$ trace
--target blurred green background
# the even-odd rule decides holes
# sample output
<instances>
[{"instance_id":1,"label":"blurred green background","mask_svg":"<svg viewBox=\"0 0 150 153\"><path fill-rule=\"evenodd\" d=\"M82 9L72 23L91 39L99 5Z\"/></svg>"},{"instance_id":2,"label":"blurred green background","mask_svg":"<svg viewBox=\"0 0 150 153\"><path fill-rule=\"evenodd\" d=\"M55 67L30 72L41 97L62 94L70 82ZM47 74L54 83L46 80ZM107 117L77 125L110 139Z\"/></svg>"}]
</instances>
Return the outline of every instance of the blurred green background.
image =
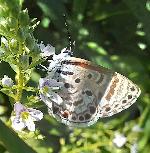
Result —
<instances>
[{"instance_id":1,"label":"blurred green background","mask_svg":"<svg viewBox=\"0 0 150 153\"><path fill-rule=\"evenodd\" d=\"M146 153L150 153L150 1L148 0L68 0L24 0L23 9L27 8L29 12L30 18L39 18L40 24L33 34L38 41L43 41L45 44L50 43L51 45L56 47L56 52L59 53L61 49L67 46L68 44L67 32L65 26L63 16L64 12L66 14L72 39L75 43L74 56L86 59L92 61L97 64L110 68L128 77L140 87L142 91L141 95L136 104L132 107L120 114L108 119L99 120L95 125L87 128L80 128L72 129L59 123L54 119L46 115L44 120L37 124L39 130L37 133L37 137L31 133L24 133L23 140L39 153L67 153L131 153L137 153L132 150L134 144L137 144L139 152ZM1 93L0 94L0 118L5 121L8 119L12 110L7 96ZM117 131L127 137L127 142L123 147L117 148L112 141ZM0 63L0 78L5 74L14 78L15 73L11 69L7 63ZM32 76L32 83L37 83L40 74L42 76L46 75L41 70L36 70ZM3 141L0 140L0 153L8 153L6 145L3 145ZM141 130L132 130L137 125L143 129ZM40 137L39 132L44 136L43 140L38 137ZM46 107L42 108L46 113ZM8 133L8 142L10 138Z\"/></svg>"}]
</instances>

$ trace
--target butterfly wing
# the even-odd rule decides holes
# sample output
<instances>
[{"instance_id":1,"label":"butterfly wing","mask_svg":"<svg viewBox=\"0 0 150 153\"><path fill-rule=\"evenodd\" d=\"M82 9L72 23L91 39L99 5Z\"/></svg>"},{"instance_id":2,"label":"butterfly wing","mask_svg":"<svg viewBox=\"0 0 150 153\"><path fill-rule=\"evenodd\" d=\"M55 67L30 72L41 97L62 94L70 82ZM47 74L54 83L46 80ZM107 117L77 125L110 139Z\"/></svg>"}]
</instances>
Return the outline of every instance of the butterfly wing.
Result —
<instances>
[{"instance_id":1,"label":"butterfly wing","mask_svg":"<svg viewBox=\"0 0 150 153\"><path fill-rule=\"evenodd\" d=\"M55 79L64 82L64 86L62 90L58 94L63 98L63 102L60 106L56 103L53 103L53 107L49 108L49 113L55 117L58 120L70 126L74 126L81 127L88 126L94 124L99 118L111 116L122 111L123 110L131 106L135 102L137 98L140 94L140 89L128 79L118 73L112 71L103 67L94 65L90 62L85 60L73 57L70 57L66 60L64 60L61 69L61 73L55 75Z\"/></svg>"}]
</instances>

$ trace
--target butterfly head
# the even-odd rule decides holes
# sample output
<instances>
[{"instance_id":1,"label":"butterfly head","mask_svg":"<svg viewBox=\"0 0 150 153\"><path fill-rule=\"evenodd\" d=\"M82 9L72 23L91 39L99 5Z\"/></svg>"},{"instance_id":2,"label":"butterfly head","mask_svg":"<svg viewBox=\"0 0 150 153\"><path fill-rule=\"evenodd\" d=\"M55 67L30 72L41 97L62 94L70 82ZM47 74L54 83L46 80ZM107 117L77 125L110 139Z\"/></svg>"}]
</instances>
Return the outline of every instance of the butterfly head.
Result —
<instances>
[{"instance_id":1,"label":"butterfly head","mask_svg":"<svg viewBox=\"0 0 150 153\"><path fill-rule=\"evenodd\" d=\"M56 71L61 69L62 63L62 62L73 55L73 52L72 51L67 49L68 48L63 48L65 49L62 49L60 54L56 55L56 54L53 55L52 60L48 61L50 62L48 69L50 75L50 73L53 74L56 72Z\"/></svg>"}]
</instances>

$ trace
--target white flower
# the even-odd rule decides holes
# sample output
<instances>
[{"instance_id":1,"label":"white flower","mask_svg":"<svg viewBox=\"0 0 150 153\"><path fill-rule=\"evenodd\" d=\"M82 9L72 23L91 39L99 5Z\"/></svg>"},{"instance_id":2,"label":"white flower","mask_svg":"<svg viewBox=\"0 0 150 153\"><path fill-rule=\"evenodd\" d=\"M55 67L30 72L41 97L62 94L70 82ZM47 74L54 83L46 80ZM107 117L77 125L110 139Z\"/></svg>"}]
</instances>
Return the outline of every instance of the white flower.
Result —
<instances>
[{"instance_id":1,"label":"white flower","mask_svg":"<svg viewBox=\"0 0 150 153\"><path fill-rule=\"evenodd\" d=\"M5 37L1 37L1 43L3 43L7 48L8 46L8 42L6 38Z\"/></svg>"},{"instance_id":2,"label":"white flower","mask_svg":"<svg viewBox=\"0 0 150 153\"><path fill-rule=\"evenodd\" d=\"M137 143L133 143L135 144L131 145L130 152L131 153L138 153L138 147Z\"/></svg>"},{"instance_id":3,"label":"white flower","mask_svg":"<svg viewBox=\"0 0 150 153\"><path fill-rule=\"evenodd\" d=\"M138 125L134 125L132 129L133 132L142 132L144 130Z\"/></svg>"},{"instance_id":4,"label":"white flower","mask_svg":"<svg viewBox=\"0 0 150 153\"><path fill-rule=\"evenodd\" d=\"M12 87L13 85L13 80L7 76L5 74L4 76L1 81L1 82L3 86Z\"/></svg>"},{"instance_id":5,"label":"white flower","mask_svg":"<svg viewBox=\"0 0 150 153\"><path fill-rule=\"evenodd\" d=\"M40 42L42 43L38 44L39 49L40 47L41 53L41 57L48 57L55 54L55 47L54 47L49 44L46 46L44 45L42 41Z\"/></svg>"},{"instance_id":6,"label":"white flower","mask_svg":"<svg viewBox=\"0 0 150 153\"><path fill-rule=\"evenodd\" d=\"M40 97L43 102L49 107L51 107L51 102L54 102L58 104L59 105L63 102L62 98L56 93L53 91L56 91L60 89L62 86L63 88L63 83L61 82L57 82L56 80L47 78L40 78L39 83L40 93Z\"/></svg>"},{"instance_id":7,"label":"white flower","mask_svg":"<svg viewBox=\"0 0 150 153\"><path fill-rule=\"evenodd\" d=\"M35 131L35 126L34 121L38 121L42 119L43 117L43 113L41 111L31 108L26 108L25 106L18 102L17 101L14 105L14 108L15 116L11 116L12 128L16 130L17 131L21 131L26 127L29 129L27 130L34 131Z\"/></svg>"},{"instance_id":8,"label":"white flower","mask_svg":"<svg viewBox=\"0 0 150 153\"><path fill-rule=\"evenodd\" d=\"M127 139L123 134L115 133L115 138L113 139L113 143L119 148L120 148L125 145L125 144L127 140Z\"/></svg>"}]
</instances>

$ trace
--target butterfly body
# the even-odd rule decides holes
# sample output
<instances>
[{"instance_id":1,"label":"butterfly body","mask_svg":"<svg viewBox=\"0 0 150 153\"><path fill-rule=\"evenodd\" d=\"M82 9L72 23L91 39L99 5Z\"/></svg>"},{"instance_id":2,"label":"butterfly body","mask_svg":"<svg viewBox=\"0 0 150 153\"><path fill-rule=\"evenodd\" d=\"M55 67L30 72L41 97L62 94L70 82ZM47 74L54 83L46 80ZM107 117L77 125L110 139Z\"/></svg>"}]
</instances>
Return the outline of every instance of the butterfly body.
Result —
<instances>
[{"instance_id":1,"label":"butterfly body","mask_svg":"<svg viewBox=\"0 0 150 153\"><path fill-rule=\"evenodd\" d=\"M78 58L67 56L59 62L59 72L56 66L56 70L52 78L64 83L64 86L58 93L64 101L60 104L54 103L49 108L49 113L53 116L58 120L67 125L71 126L82 127L91 125L95 123L99 118L108 117L120 112L125 109L131 106L136 100L140 94L140 89L131 81L122 75L118 73L108 69L101 66L97 66L86 60Z\"/></svg>"}]
</instances>

